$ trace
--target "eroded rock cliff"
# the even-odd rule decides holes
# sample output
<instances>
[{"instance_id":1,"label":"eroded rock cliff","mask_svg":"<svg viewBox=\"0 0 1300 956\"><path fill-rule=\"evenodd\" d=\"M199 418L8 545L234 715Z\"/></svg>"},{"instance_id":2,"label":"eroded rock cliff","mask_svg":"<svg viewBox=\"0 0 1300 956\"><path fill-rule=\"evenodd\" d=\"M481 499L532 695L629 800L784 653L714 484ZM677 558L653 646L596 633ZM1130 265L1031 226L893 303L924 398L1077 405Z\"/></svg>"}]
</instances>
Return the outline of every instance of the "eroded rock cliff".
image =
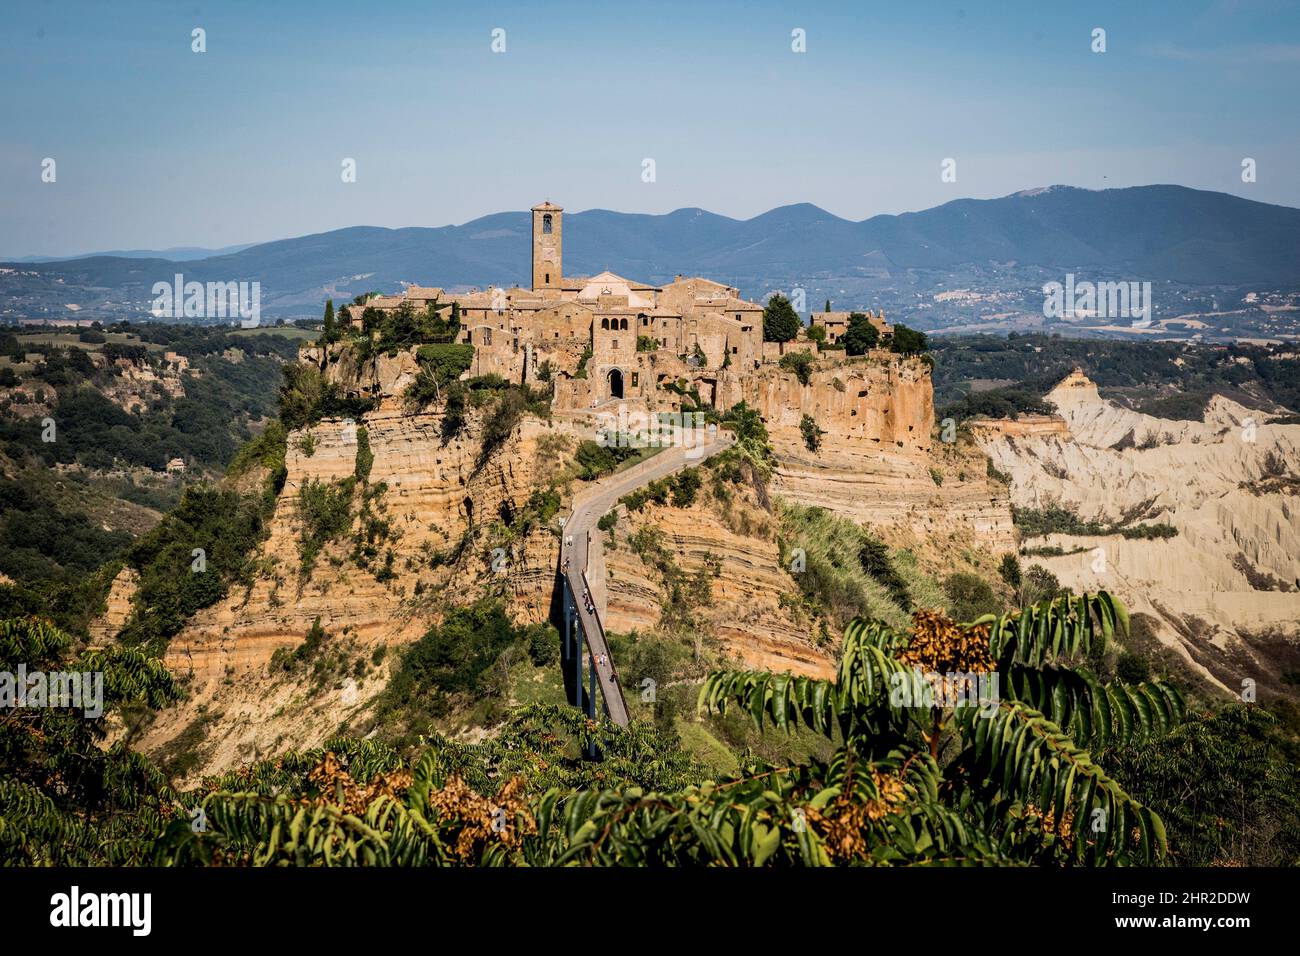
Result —
<instances>
[{"instance_id":1,"label":"eroded rock cliff","mask_svg":"<svg viewBox=\"0 0 1300 956\"><path fill-rule=\"evenodd\" d=\"M1202 421L1172 421L1139 414L1100 398L1094 383L1075 372L1048 394L1063 427L1025 430L1000 422L974 429L996 468L1012 476L1012 499L1018 507L1040 509L1058 505L1114 529L1164 522L1178 530L1175 537L1153 539L1055 534L1025 542L1032 549L1057 549L1065 553L1033 556L1074 590L1111 589L1133 610L1149 613L1160 622L1159 636L1207 678L1222 687L1239 693L1243 677L1274 685L1295 656L1295 639L1300 627L1300 473L1300 426L1266 424L1268 416L1218 396L1209 403Z\"/></svg>"},{"instance_id":2,"label":"eroded rock cliff","mask_svg":"<svg viewBox=\"0 0 1300 956\"><path fill-rule=\"evenodd\" d=\"M551 615L558 530L553 523L519 529L515 520L536 492L553 486L566 498L574 485L573 451L594 429L585 415L523 416L508 436L485 451L483 415L469 407L466 428L445 440L443 413L408 409L401 395L419 371L410 352L356 363L349 352L306 350L303 355L345 394L376 400L376 408L352 421L328 419L288 435L284 480L251 587L237 586L221 601L197 614L169 646L166 663L189 683L186 702L161 714L139 743L156 752L192 751L187 774L217 771L283 749L316 745L345 725L357 726L388 680L400 649L423 634L449 608L497 593L520 623L546 620ZM984 455L972 446L932 445L933 403L928 368L922 360L885 356L818 369L805 384L791 371L767 367L743 379L737 396L764 413L776 459L773 478L764 488L739 489L725 506L708 493L690 507L648 507L619 521L602 566L611 632L653 631L664 618L665 574L632 545L637 531L654 527L671 561L687 575L709 568L707 601L694 609L720 653L749 666L825 676L833 670L834 642L815 639L789 573L780 563L771 496L822 506L869 525L888 540L933 541L995 553L1014 546L1006 486L987 477ZM348 531L324 542L308 566L304 561L304 491L349 488ZM347 667L314 677L282 665L304 647L317 620L331 650ZM824 432L819 450L809 451L800 428L805 414Z\"/></svg>"}]
</instances>

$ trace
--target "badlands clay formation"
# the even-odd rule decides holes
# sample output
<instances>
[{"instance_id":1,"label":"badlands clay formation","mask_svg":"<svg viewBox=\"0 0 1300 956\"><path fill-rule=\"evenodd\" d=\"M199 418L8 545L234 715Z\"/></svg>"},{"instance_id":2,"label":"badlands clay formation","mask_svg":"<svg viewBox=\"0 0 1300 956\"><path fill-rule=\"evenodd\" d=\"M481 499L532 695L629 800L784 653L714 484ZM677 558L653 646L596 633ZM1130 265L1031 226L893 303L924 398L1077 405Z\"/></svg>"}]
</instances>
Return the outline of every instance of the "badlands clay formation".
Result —
<instances>
[{"instance_id":1,"label":"badlands clay formation","mask_svg":"<svg viewBox=\"0 0 1300 956\"><path fill-rule=\"evenodd\" d=\"M1095 384L1076 370L1047 395L1059 414L1004 422L977 423L972 429L997 469L1012 476L1012 499L1018 507L1041 508L1057 503L1104 524L1166 522L1178 529L1177 537L1150 540L1056 534L1024 542L1027 547L1059 546L1066 555L1035 558L1075 591L1105 588L1117 594L1133 612L1149 613L1159 622L1158 637L1185 657L1208 681L1239 694L1243 677L1274 685L1282 671L1294 668L1300 616L1300 500L1296 499L1300 426L1264 424L1270 416L1217 396L1209 403L1202 422L1171 421L1140 414L1100 398Z\"/></svg>"}]
</instances>

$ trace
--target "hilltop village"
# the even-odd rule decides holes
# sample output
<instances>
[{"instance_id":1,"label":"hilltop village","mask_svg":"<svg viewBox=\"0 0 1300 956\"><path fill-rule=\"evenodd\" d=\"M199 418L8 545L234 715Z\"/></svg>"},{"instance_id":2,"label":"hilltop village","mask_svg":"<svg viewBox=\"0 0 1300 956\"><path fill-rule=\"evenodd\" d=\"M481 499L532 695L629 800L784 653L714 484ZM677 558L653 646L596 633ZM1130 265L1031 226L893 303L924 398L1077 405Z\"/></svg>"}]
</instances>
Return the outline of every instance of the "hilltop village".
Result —
<instances>
[{"instance_id":1,"label":"hilltop village","mask_svg":"<svg viewBox=\"0 0 1300 956\"><path fill-rule=\"evenodd\" d=\"M1015 546L1006 488L986 475L984 456L972 445L931 444L935 417L929 356L903 348L906 333L877 314L866 316L874 346L846 348L850 314L825 311L786 324L779 341L764 341L765 307L707 278L679 277L659 287L606 272L581 279L563 274L563 210L547 202L532 210L532 287L458 291L410 285L399 295L365 295L327 318L320 341L301 347L281 394L284 458L231 471L240 488L269 480L266 537L252 557L250 582L190 616L167 645L165 663L194 682L192 697L154 723L140 746L151 751L175 747L206 708L221 708L228 718L206 738L196 769L217 770L285 746L318 744L341 725L336 693L303 691L283 663L315 628L335 636L355 672L345 719L368 723L389 679L386 651L419 641L451 608L495 599L518 628L554 623L559 522L578 501L639 470L585 474L605 422L623 414L693 413L740 432L736 422L761 420L757 450L711 458L716 470L686 468L682 493L648 492L643 508L612 502L591 544L584 571L602 628L615 635L660 634L666 606L678 607L690 591L692 631L709 644L690 653L822 677L833 672L835 613L800 595L811 581L790 568L786 544L808 550L810 563L834 534L859 535L869 525L891 546L916 548L906 560L915 573L971 566L960 554L1000 553ZM140 604L135 570L114 580L105 631L119 629ZM646 469L690 466L671 453L641 461ZM907 620L877 585L861 584L878 597L882 612ZM617 665L636 681L638 665L620 655ZM538 669L547 688L561 673L550 666Z\"/></svg>"},{"instance_id":2,"label":"hilltop village","mask_svg":"<svg viewBox=\"0 0 1300 956\"><path fill-rule=\"evenodd\" d=\"M361 329L365 310L386 314L405 307L422 314L430 310L458 321L459 342L474 346L469 376L496 375L518 384L551 387L554 410L584 410L624 403L645 412L680 411L682 392L691 393L721 413L743 400L770 420L806 414L835 425L842 433L920 449L928 448L932 419L932 403L907 401L908 420L904 422L891 399L894 391L921 384L929 392L929 373L882 347L871 351L872 364L891 370L884 382L849 381L865 363L850 361L841 343L850 319L847 312L813 313L812 324L790 342L764 342L762 304L742 299L737 289L705 278L680 276L662 287L634 281L607 271L586 278L563 274L563 208L548 201L532 208L532 288L493 288L462 293L410 284L401 295L376 295L343 310L354 328ZM839 383L828 390L815 387L796 396L782 382L781 357L793 352L811 353L822 373L847 364L855 367L819 377ZM882 315L867 313L885 347L894 331ZM324 367L331 358L318 349L306 349L302 358ZM814 326L822 326L825 335L809 336ZM414 374L413 365L397 376Z\"/></svg>"}]
</instances>

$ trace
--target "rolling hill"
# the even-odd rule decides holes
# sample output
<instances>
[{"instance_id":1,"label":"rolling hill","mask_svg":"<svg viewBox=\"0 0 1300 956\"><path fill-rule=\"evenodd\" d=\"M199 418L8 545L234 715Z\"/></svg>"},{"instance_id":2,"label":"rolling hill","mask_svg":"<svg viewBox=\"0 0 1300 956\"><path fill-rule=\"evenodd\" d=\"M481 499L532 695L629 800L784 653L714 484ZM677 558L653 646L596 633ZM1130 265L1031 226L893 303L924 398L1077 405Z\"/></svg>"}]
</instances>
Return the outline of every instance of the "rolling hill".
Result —
<instances>
[{"instance_id":1,"label":"rolling hill","mask_svg":"<svg viewBox=\"0 0 1300 956\"><path fill-rule=\"evenodd\" d=\"M1063 186L1029 190L993 200L962 199L920 212L849 221L810 204L787 205L741 221L692 207L657 216L596 210L568 214L565 232L565 273L590 274L606 269L649 281L667 281L678 273L701 274L734 284L753 297L797 281L824 288L827 280L891 279L922 271L949 272L962 269L1076 271L1106 277L1207 286L1254 283L1275 288L1300 281L1300 210L1168 184L1096 191ZM265 316L316 315L326 296L347 297L369 290L393 291L410 282L451 288L528 281L529 213L503 211L458 226L390 228L359 226L259 244L229 253L185 261L105 255L63 261L0 264L0 317L66 315L73 304L79 314L118 316L148 307L151 285L182 271L188 281L260 281Z\"/></svg>"}]
</instances>

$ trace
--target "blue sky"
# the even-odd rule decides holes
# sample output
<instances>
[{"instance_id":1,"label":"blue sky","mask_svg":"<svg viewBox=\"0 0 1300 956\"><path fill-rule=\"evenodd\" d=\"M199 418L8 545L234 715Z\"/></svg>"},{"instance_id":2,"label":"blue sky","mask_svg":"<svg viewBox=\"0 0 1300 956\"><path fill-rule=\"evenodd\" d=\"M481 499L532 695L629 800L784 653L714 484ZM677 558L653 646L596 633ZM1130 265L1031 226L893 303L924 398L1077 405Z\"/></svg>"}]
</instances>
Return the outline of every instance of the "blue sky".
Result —
<instances>
[{"instance_id":1,"label":"blue sky","mask_svg":"<svg viewBox=\"0 0 1300 956\"><path fill-rule=\"evenodd\" d=\"M961 197L987 198L1055 182L1095 188L1171 182L1300 207L1300 5L1276 0L1092 3L774 2L501 3L371 2L79 2L3 0L0 46L0 256L72 254L96 250L263 241L353 225L443 225L552 198L574 212L592 207L655 213L693 205L742 219L786 203L812 202L849 219L920 209ZM1242 157L1257 160L1257 182L1241 182ZM57 183L40 182L44 157L57 160ZM344 157L357 160L357 182L339 179ZM940 182L940 163L955 158L957 182ZM207 53L191 52L193 28L206 30ZM506 53L490 51L492 29L506 30ZM1091 52L1091 32L1106 29L1106 53ZM807 53L790 50L794 28L806 30ZM656 160L656 182L641 182L644 158Z\"/></svg>"}]
</instances>

